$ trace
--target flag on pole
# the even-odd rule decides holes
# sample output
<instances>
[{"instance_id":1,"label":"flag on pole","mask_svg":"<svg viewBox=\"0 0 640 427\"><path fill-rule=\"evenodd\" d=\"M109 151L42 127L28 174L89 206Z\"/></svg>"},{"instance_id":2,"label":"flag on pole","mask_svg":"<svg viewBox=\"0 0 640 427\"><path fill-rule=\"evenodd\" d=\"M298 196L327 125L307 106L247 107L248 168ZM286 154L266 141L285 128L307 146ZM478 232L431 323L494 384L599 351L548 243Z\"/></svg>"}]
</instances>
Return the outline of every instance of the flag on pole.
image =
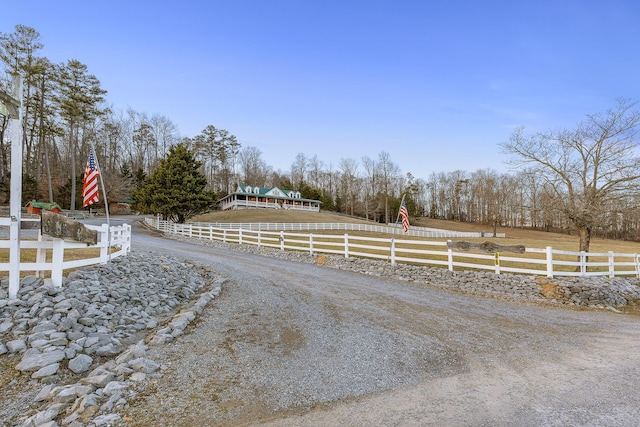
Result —
<instances>
[{"instance_id":1,"label":"flag on pole","mask_svg":"<svg viewBox=\"0 0 640 427\"><path fill-rule=\"evenodd\" d=\"M404 195L401 204L399 215L401 218L402 226L405 233L409 230L409 220L408 213L406 205L405 197Z\"/></svg>"},{"instance_id":2,"label":"flag on pole","mask_svg":"<svg viewBox=\"0 0 640 427\"><path fill-rule=\"evenodd\" d=\"M91 147L88 161L86 165L84 178L82 196L83 194L83 207L86 207L99 201L98 182L99 172L93 148Z\"/></svg>"}]
</instances>

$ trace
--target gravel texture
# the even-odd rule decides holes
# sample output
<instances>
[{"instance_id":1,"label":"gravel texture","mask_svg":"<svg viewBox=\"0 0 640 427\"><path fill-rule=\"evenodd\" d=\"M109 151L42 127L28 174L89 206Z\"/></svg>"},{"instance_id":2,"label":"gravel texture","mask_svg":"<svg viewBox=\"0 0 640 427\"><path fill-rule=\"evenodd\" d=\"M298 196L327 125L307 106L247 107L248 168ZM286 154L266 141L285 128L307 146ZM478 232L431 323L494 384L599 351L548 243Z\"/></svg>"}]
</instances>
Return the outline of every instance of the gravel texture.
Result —
<instances>
[{"instance_id":1,"label":"gravel texture","mask_svg":"<svg viewBox=\"0 0 640 427\"><path fill-rule=\"evenodd\" d=\"M0 400L0 415L4 425L49 425L55 419L64 420L63 425L83 425L89 421L112 420L120 417L114 411L126 405L127 390L136 382L157 374L160 365L145 356L147 345L161 345L181 335L189 324L220 291L221 283L208 272L187 263L160 254L134 253L129 256L115 259L110 264L83 269L70 274L62 289L56 289L33 276L23 278L17 299L7 300L6 279L0 292L0 351L2 362L0 373L4 399Z\"/></svg>"},{"instance_id":2,"label":"gravel texture","mask_svg":"<svg viewBox=\"0 0 640 427\"><path fill-rule=\"evenodd\" d=\"M635 425L640 414L640 399L635 391L640 385L640 331L637 317L615 313L636 302L638 286L634 280L542 281L521 276L460 272L390 265L383 262L327 257L203 241L166 240L138 227L134 229L133 253L108 265L85 269L71 275L60 293L33 279L20 290L20 303L0 298L0 341L8 350L0 356L3 400L0 409L5 425L135 426L282 425ZM32 371L15 370L35 347L40 354L61 351L65 356L37 379ZM50 321L55 329L33 330Z\"/></svg>"},{"instance_id":3,"label":"gravel texture","mask_svg":"<svg viewBox=\"0 0 640 427\"><path fill-rule=\"evenodd\" d=\"M636 305L640 298L640 279L632 276L610 278L605 276L552 278L504 273L499 275L492 272L463 270L452 272L444 268L417 266L397 263L393 265L389 262L353 257L347 258L337 255L311 255L306 252L282 251L277 249L252 245L239 245L223 243L219 241L171 236L171 238L196 244L229 249L307 264L320 264L326 267L363 274L370 276L439 287L474 295L521 300L573 307L587 307L614 311L618 309Z\"/></svg>"}]
</instances>

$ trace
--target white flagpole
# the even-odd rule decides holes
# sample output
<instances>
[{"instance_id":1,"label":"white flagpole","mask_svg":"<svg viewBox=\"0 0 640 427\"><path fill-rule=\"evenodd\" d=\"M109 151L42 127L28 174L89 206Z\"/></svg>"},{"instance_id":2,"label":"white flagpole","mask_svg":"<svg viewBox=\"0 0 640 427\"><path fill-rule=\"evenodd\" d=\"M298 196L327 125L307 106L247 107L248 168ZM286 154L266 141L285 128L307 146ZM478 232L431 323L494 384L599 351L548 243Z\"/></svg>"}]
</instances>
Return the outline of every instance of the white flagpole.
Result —
<instances>
[{"instance_id":1,"label":"white flagpole","mask_svg":"<svg viewBox=\"0 0 640 427\"><path fill-rule=\"evenodd\" d=\"M102 188L103 196L105 207L105 211L107 223L107 245L108 260L111 261L110 236L111 238L110 231L110 222L109 209L107 197L102 174L102 170L100 166L95 148L93 143L91 140L91 149L93 152L95 162L99 173L98 173L100 180L100 184Z\"/></svg>"},{"instance_id":2,"label":"white flagpole","mask_svg":"<svg viewBox=\"0 0 640 427\"><path fill-rule=\"evenodd\" d=\"M404 204L406 194L403 194L403 195L400 206L398 212L398 214L396 220L395 225L397 225L398 221L400 218L400 212L403 202ZM395 226L394 228L394 235L395 233Z\"/></svg>"},{"instance_id":3,"label":"white flagpole","mask_svg":"<svg viewBox=\"0 0 640 427\"><path fill-rule=\"evenodd\" d=\"M393 227L392 228L393 231L392 236L392 241L395 241L395 233L398 221L400 217L400 208L399 208L397 217ZM400 206L401 207L405 199L405 194L403 194L403 197ZM390 259L391 255L391 253L389 256ZM391 251L391 248L390 249Z\"/></svg>"}]
</instances>

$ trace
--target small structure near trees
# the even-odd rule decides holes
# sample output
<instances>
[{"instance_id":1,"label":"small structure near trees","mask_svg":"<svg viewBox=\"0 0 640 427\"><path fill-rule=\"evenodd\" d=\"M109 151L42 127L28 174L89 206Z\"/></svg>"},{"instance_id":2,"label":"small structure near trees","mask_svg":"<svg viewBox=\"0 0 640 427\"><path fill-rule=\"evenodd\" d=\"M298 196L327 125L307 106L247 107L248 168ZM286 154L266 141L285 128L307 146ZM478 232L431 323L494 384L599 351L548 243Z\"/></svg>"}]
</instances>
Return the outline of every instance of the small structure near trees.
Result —
<instances>
[{"instance_id":1,"label":"small structure near trees","mask_svg":"<svg viewBox=\"0 0 640 427\"><path fill-rule=\"evenodd\" d=\"M58 214L62 212L61 207L56 203L39 202L35 201L31 201L26 204L27 213L41 215L42 211L46 211L51 212Z\"/></svg>"}]
</instances>

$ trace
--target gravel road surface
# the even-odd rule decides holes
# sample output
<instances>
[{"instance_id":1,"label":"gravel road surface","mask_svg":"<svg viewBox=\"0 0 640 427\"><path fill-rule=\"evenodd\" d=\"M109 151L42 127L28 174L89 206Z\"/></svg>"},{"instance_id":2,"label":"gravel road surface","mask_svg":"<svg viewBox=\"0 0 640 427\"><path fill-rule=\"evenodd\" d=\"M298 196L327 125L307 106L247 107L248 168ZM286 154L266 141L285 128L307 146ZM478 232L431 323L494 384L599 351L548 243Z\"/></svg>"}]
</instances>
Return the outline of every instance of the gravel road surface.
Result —
<instances>
[{"instance_id":1,"label":"gravel road surface","mask_svg":"<svg viewBox=\"0 0 640 427\"><path fill-rule=\"evenodd\" d=\"M196 321L188 334L169 344L150 348L149 357L163 364L163 378L146 384L123 417L122 425L205 426L271 425L276 426L484 426L637 426L640 420L640 319L636 316L597 311L579 311L462 295L427 286L384 280L309 264L305 265L243 252L164 239L157 234L135 226L133 249L153 252L169 249L174 255L202 264L228 279L219 298L213 301Z\"/></svg>"}]
</instances>

